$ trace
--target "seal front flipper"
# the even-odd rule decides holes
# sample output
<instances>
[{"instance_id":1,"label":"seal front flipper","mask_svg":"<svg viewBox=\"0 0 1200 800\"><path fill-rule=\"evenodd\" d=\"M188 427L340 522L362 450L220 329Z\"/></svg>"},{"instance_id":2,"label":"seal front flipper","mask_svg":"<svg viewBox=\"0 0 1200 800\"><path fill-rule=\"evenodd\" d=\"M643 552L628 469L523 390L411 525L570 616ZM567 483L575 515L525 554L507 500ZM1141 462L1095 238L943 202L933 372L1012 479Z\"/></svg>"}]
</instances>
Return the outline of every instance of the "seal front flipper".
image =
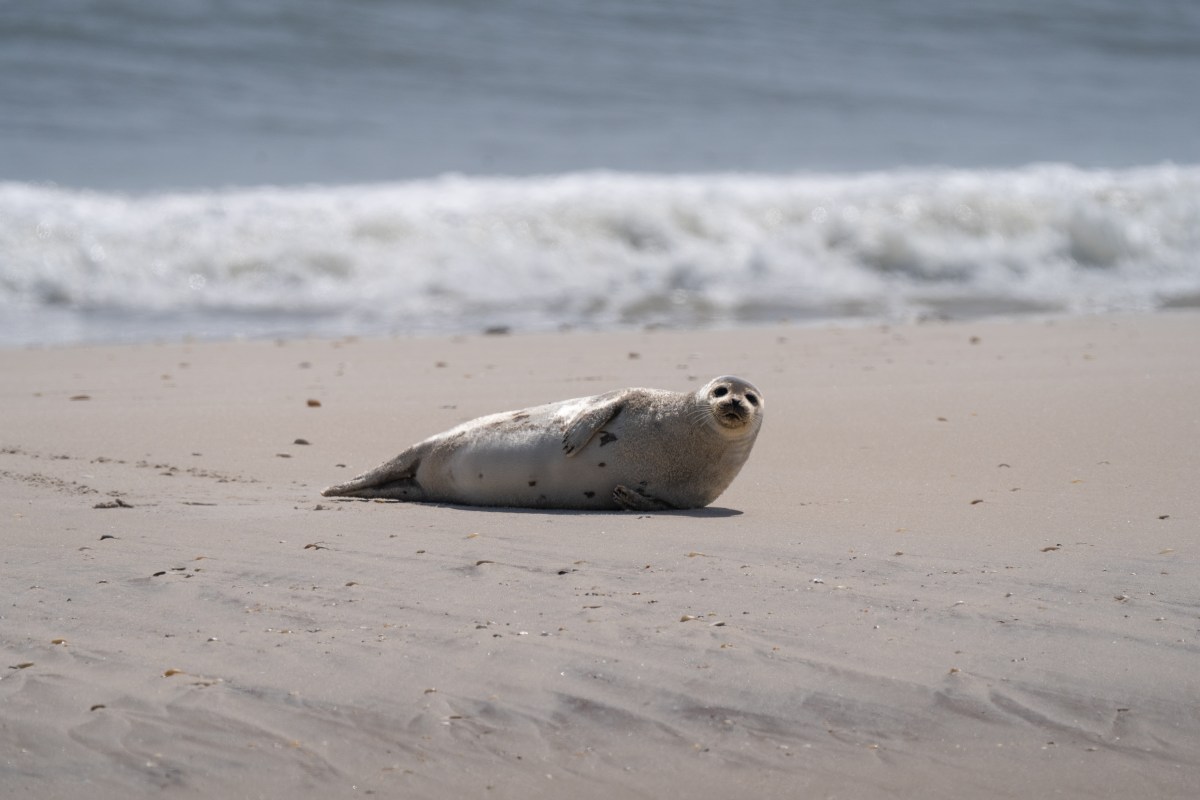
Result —
<instances>
[{"instance_id":1,"label":"seal front flipper","mask_svg":"<svg viewBox=\"0 0 1200 800\"><path fill-rule=\"evenodd\" d=\"M630 489L623 485L617 485L613 491L613 499L623 510L634 511L659 511L674 510L675 507L661 500Z\"/></svg>"},{"instance_id":2,"label":"seal front flipper","mask_svg":"<svg viewBox=\"0 0 1200 800\"><path fill-rule=\"evenodd\" d=\"M601 445L617 440L615 436L600 429L617 417L623 408L628 397L628 389L597 396L594 402L575 415L568 423L563 438L563 451L568 457L579 453L599 432L601 435Z\"/></svg>"},{"instance_id":3,"label":"seal front flipper","mask_svg":"<svg viewBox=\"0 0 1200 800\"><path fill-rule=\"evenodd\" d=\"M326 488L321 493L324 497L346 497L390 499L409 501L422 501L425 497L425 492L415 478L420 459L415 447L406 451L390 461L383 464L346 482Z\"/></svg>"}]
</instances>

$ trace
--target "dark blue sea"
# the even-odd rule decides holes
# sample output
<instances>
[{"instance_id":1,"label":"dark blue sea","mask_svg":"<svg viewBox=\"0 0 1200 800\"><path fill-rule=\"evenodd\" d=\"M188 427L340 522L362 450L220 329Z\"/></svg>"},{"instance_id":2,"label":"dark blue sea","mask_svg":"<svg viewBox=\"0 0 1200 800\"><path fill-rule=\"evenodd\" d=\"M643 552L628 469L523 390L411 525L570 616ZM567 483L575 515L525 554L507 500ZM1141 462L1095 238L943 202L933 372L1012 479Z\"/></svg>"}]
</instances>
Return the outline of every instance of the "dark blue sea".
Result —
<instances>
[{"instance_id":1,"label":"dark blue sea","mask_svg":"<svg viewBox=\"0 0 1200 800\"><path fill-rule=\"evenodd\" d=\"M954 318L1001 314L1080 314L1200 305L1200 6L1191 0L962 0L813 2L670 0L431 0L427 2L234 0L0 0L0 345L135 341L157 338L458 332L501 325L520 330Z\"/></svg>"}]
</instances>

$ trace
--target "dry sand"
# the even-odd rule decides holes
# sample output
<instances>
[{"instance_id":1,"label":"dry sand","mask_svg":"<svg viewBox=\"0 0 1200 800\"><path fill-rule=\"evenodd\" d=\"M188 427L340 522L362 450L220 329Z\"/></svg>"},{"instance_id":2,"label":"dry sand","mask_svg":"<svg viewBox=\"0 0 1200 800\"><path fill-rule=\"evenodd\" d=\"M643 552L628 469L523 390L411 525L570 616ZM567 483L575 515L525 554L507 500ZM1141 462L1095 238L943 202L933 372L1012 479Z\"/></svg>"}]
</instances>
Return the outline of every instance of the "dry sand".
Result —
<instances>
[{"instance_id":1,"label":"dry sand","mask_svg":"<svg viewBox=\"0 0 1200 800\"><path fill-rule=\"evenodd\" d=\"M1200 312L1156 315L839 330L785 328L375 341L183 344L0 351L0 518L4 525L0 611L0 791L5 798L257 797L550 798L782 797L1200 797ZM710 510L656 514L523 512L320 499L318 489L390 457L414 441L480 414L635 384L681 390L727 371L754 380L767 396L765 429L744 472Z\"/></svg>"}]
</instances>

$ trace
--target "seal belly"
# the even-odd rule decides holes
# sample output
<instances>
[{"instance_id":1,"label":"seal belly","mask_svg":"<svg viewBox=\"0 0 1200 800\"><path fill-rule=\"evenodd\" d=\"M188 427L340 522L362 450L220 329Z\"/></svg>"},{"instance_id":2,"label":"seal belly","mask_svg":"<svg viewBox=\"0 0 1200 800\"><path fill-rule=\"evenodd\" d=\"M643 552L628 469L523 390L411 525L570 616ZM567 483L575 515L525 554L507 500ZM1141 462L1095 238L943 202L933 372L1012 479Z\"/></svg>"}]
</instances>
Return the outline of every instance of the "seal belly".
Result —
<instances>
[{"instance_id":1,"label":"seal belly","mask_svg":"<svg viewBox=\"0 0 1200 800\"><path fill-rule=\"evenodd\" d=\"M598 465L594 453L568 458L563 452L561 431L557 425L538 424L518 429L507 428L500 437L494 429L491 437L464 440L448 456L438 471L443 477L436 487L422 481L432 500L482 505L542 508L614 509L618 507L612 496L618 476Z\"/></svg>"}]
</instances>

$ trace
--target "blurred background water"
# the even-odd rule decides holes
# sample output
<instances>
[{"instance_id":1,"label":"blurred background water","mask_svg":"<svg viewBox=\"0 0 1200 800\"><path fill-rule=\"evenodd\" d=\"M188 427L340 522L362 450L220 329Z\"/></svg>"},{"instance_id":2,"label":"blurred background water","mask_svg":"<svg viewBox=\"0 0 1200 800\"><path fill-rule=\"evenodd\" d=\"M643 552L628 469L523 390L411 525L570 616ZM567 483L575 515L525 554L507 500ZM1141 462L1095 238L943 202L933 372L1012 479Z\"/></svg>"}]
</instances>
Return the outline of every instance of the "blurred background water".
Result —
<instances>
[{"instance_id":1,"label":"blurred background water","mask_svg":"<svg viewBox=\"0 0 1200 800\"><path fill-rule=\"evenodd\" d=\"M284 1L0 0L0 344L133 340L160 337L414 332L638 325L713 325L813 319L897 319L1024 312L1073 313L1195 305L1200 296L1200 113L1200 4L1182 0L843 2L612 0Z\"/></svg>"}]
</instances>

